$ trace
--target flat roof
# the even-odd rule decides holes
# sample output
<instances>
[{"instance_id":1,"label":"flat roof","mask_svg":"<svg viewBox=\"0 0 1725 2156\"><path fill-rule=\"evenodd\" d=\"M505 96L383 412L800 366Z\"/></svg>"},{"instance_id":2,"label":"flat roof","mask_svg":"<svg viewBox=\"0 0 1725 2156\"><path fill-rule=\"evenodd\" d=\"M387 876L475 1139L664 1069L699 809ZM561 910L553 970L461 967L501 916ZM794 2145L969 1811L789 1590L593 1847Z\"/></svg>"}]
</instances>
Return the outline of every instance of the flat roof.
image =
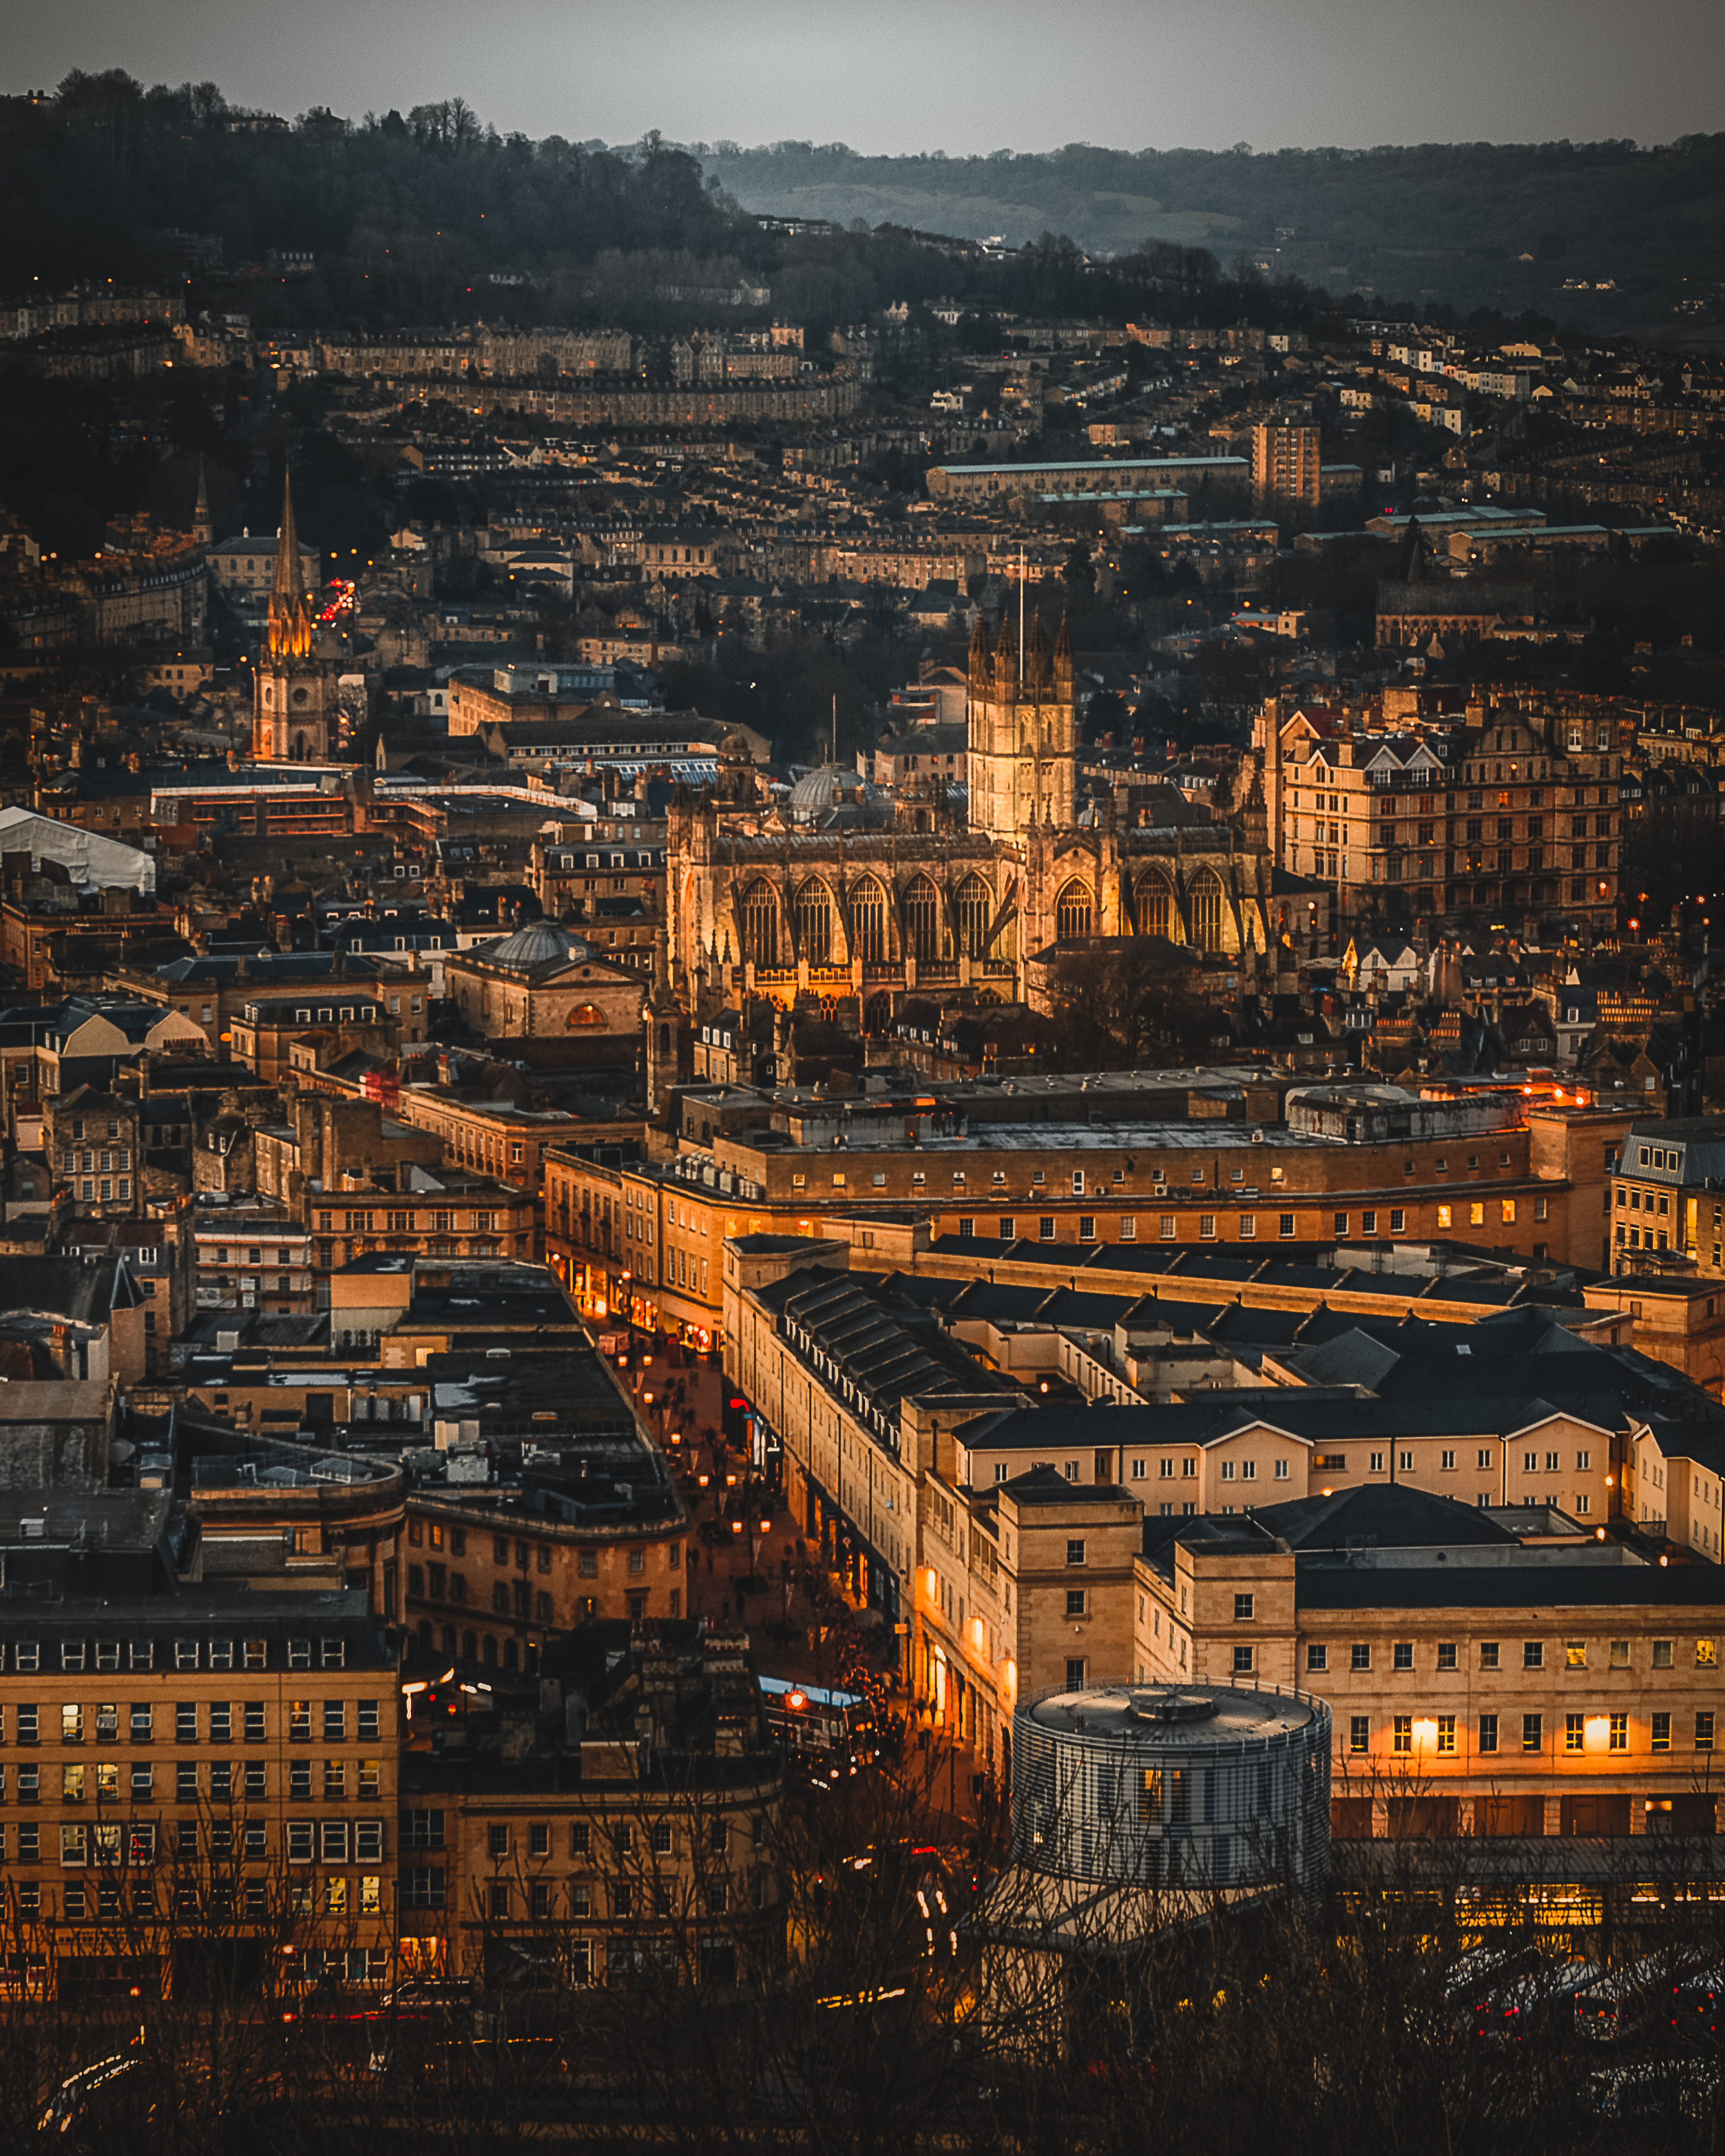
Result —
<instances>
[{"instance_id":1,"label":"flat roof","mask_svg":"<svg viewBox=\"0 0 1725 2156\"><path fill-rule=\"evenodd\" d=\"M943 463L930 467L952 475L977 475L1014 474L1026 475L1041 473L1070 471L1092 473L1115 471L1152 472L1200 469L1246 467L1248 460L1238 455L1217 455L1115 459L1078 459L1020 463Z\"/></svg>"},{"instance_id":2,"label":"flat roof","mask_svg":"<svg viewBox=\"0 0 1725 2156\"><path fill-rule=\"evenodd\" d=\"M1097 1744L1158 1751L1245 1744L1310 1727L1327 1711L1321 1702L1292 1692L1274 1694L1216 1685L1149 1685L1062 1690L1036 1698L1020 1709L1018 1718L1058 1737L1079 1738Z\"/></svg>"}]
</instances>

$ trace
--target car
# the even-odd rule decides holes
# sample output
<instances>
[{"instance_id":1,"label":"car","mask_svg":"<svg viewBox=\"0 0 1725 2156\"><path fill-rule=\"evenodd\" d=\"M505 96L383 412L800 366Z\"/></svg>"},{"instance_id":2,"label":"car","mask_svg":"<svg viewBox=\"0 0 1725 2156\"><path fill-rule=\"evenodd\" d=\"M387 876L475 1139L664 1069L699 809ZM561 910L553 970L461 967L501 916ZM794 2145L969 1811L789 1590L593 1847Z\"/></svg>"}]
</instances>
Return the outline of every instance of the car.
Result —
<instances>
[{"instance_id":1,"label":"car","mask_svg":"<svg viewBox=\"0 0 1725 2156\"><path fill-rule=\"evenodd\" d=\"M424 1978L406 1979L380 1997L375 2010L378 2015L424 2015L450 2012L472 2005L475 1989L470 1980Z\"/></svg>"},{"instance_id":2,"label":"car","mask_svg":"<svg viewBox=\"0 0 1725 2156\"><path fill-rule=\"evenodd\" d=\"M1549 2023L1555 2014L1572 2010L1576 1994L1597 1982L1604 1973L1599 1964L1587 1962L1545 1962L1494 1989L1475 2008L1475 2035L1522 2043Z\"/></svg>"},{"instance_id":3,"label":"car","mask_svg":"<svg viewBox=\"0 0 1725 2156\"><path fill-rule=\"evenodd\" d=\"M67 2077L54 2091L38 2119L39 2133L57 2136L72 2136L87 2123L96 2107L100 2092L110 2092L99 2107L105 2112L116 2109L113 2099L116 2085L125 2081L134 2084L143 2061L143 2054L136 2049L105 2056Z\"/></svg>"},{"instance_id":4,"label":"car","mask_svg":"<svg viewBox=\"0 0 1725 2156\"><path fill-rule=\"evenodd\" d=\"M1592 2107L1600 2116L1620 2119L1681 2118L1697 2120L1717 2110L1725 2097L1725 2064L1705 2058L1635 2061L1594 2071L1589 2077L1588 2088Z\"/></svg>"},{"instance_id":5,"label":"car","mask_svg":"<svg viewBox=\"0 0 1725 2156\"><path fill-rule=\"evenodd\" d=\"M1725 2016L1725 1967L1712 1965L1673 1978L1668 2010L1671 2027L1682 2036L1707 2043L1717 2043Z\"/></svg>"},{"instance_id":6,"label":"car","mask_svg":"<svg viewBox=\"0 0 1725 2156\"><path fill-rule=\"evenodd\" d=\"M1656 2018L1674 1991L1682 1989L1683 1974L1673 1969L1672 1956L1661 1953L1620 1964L1575 1994L1576 2035L1590 2042L1615 2043Z\"/></svg>"}]
</instances>

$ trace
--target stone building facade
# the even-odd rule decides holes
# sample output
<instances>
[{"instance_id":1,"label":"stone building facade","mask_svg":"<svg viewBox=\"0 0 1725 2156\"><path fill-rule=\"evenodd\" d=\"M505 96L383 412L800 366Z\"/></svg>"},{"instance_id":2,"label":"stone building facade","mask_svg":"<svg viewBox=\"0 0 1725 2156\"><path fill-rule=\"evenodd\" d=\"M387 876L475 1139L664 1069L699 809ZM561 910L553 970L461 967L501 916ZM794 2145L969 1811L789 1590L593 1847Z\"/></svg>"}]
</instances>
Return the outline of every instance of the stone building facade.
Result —
<instances>
[{"instance_id":1,"label":"stone building facade","mask_svg":"<svg viewBox=\"0 0 1725 2156\"><path fill-rule=\"evenodd\" d=\"M866 1025L885 1024L901 997L928 993L986 1004L1024 1002L1029 962L1055 945L1100 936L1154 935L1209 952L1244 954L1266 951L1271 916L1270 867L1255 797L1237 822L1202 829L1119 828L1111 801L1080 807L1076 792L1076 707L1072 649L1063 624L1051 649L1038 617L1025 629L1009 620L993 645L978 623L968 663L968 816L938 783L901 793L887 829L833 817L822 829L796 828L760 803L740 742L721 744L720 783L709 795L672 804L667 833L667 922L670 985L698 1021L753 997L788 1004L802 995L858 1000Z\"/></svg>"}]
</instances>

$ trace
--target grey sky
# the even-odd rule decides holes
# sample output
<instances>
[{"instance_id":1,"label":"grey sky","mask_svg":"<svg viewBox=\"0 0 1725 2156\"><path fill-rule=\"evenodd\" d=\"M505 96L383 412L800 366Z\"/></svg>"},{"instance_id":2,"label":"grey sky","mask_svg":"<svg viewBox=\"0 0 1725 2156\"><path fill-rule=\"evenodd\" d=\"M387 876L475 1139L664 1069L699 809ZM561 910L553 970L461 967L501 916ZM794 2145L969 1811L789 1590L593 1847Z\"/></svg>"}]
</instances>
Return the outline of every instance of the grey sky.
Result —
<instances>
[{"instance_id":1,"label":"grey sky","mask_svg":"<svg viewBox=\"0 0 1725 2156\"><path fill-rule=\"evenodd\" d=\"M1720 0L0 0L0 88L49 87L71 67L123 66L146 80L216 80L234 100L293 115L316 102L352 116L459 93L501 129L624 141L654 126L676 140L843 140L861 151L1042 150L1080 139L1122 148L1300 145L1630 136L1645 142L1725 128L1725 48Z\"/></svg>"}]
</instances>

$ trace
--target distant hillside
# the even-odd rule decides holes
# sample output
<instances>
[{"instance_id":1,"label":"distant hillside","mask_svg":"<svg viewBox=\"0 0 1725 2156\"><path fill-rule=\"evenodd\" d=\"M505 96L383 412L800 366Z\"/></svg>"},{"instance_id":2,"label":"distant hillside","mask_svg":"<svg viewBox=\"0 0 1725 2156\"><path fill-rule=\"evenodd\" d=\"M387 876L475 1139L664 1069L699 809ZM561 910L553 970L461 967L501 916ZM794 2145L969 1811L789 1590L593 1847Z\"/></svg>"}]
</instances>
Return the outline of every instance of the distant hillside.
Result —
<instances>
[{"instance_id":1,"label":"distant hillside","mask_svg":"<svg viewBox=\"0 0 1725 2156\"><path fill-rule=\"evenodd\" d=\"M1121 151L1076 144L1049 154L865 157L845 146L789 142L747 151L729 143L691 145L725 190L756 213L899 224L1018 245L1047 231L1066 234L1091 254L1126 253L1149 239L1209 246L1229 262L1238 254L1337 293L1371 287L1377 295L1541 311L1612 329L1670 335L1725 316L1725 134L1647 150L1631 144L1437 145L1348 151Z\"/></svg>"}]
</instances>

